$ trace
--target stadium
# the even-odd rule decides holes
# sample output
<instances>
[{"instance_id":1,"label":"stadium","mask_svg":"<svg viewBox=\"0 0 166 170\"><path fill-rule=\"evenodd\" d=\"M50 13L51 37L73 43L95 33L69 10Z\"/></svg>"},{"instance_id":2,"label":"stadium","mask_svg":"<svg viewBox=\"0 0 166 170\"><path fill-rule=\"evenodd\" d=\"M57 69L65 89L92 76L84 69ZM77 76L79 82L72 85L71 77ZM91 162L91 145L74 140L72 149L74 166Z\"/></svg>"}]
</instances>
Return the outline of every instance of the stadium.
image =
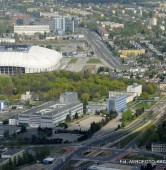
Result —
<instances>
[{"instance_id":1,"label":"stadium","mask_svg":"<svg viewBox=\"0 0 166 170\"><path fill-rule=\"evenodd\" d=\"M0 73L2 74L6 74L13 75L17 73L23 73L21 74L28 73L35 73L52 71L57 69L60 64L60 62L62 58L62 54L56 51L42 47L36 46L30 46L23 45L25 46L1 46L0 51Z\"/></svg>"}]
</instances>

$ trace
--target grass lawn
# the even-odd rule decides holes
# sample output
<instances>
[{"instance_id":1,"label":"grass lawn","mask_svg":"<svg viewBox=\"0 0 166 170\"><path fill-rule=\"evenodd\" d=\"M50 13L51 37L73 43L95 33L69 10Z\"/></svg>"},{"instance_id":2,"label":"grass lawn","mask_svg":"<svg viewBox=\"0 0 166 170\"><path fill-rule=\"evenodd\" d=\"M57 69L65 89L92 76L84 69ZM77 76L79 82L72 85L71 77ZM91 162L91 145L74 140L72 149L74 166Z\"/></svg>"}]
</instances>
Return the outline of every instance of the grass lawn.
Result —
<instances>
[{"instance_id":1,"label":"grass lawn","mask_svg":"<svg viewBox=\"0 0 166 170\"><path fill-rule=\"evenodd\" d=\"M144 107L144 109L149 109L155 104L157 103L154 101L151 102L141 102L140 104L136 105L136 109L140 109Z\"/></svg>"},{"instance_id":2,"label":"grass lawn","mask_svg":"<svg viewBox=\"0 0 166 170\"><path fill-rule=\"evenodd\" d=\"M138 160L163 160L163 157L161 156L150 154L151 155L145 154L137 154L139 155L131 156L133 155L129 155L123 158L127 159Z\"/></svg>"},{"instance_id":3,"label":"grass lawn","mask_svg":"<svg viewBox=\"0 0 166 170\"><path fill-rule=\"evenodd\" d=\"M91 58L86 62L89 64L98 64L102 62L98 59L96 58Z\"/></svg>"},{"instance_id":4,"label":"grass lawn","mask_svg":"<svg viewBox=\"0 0 166 170\"><path fill-rule=\"evenodd\" d=\"M133 140L142 132L136 132L132 134L127 137L115 145L117 148L121 148L121 149L127 145L129 143L131 143L129 142Z\"/></svg>"},{"instance_id":5,"label":"grass lawn","mask_svg":"<svg viewBox=\"0 0 166 170\"><path fill-rule=\"evenodd\" d=\"M94 65L85 65L82 70L82 72L87 71L90 73L91 73L95 70L96 66Z\"/></svg>"},{"instance_id":6,"label":"grass lawn","mask_svg":"<svg viewBox=\"0 0 166 170\"><path fill-rule=\"evenodd\" d=\"M72 58L68 63L68 64L72 64L76 63L78 59L76 58Z\"/></svg>"}]
</instances>

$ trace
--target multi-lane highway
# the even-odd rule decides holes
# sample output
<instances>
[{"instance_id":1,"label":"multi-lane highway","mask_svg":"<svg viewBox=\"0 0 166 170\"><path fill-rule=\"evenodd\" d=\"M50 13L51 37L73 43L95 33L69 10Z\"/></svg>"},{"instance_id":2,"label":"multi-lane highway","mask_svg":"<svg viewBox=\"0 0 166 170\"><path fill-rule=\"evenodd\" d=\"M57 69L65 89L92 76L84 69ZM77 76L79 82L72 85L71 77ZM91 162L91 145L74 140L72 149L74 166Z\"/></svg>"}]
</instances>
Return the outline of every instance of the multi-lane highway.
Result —
<instances>
[{"instance_id":1,"label":"multi-lane highway","mask_svg":"<svg viewBox=\"0 0 166 170\"><path fill-rule=\"evenodd\" d=\"M110 67L110 68L114 69L118 69L122 70L127 68L126 67L120 63L119 59L114 57L112 53L107 47L99 36L99 35L94 32L90 31L86 29L83 29L84 34L86 39L91 46L91 47L95 52L99 58L101 58L107 62Z\"/></svg>"},{"instance_id":2,"label":"multi-lane highway","mask_svg":"<svg viewBox=\"0 0 166 170\"><path fill-rule=\"evenodd\" d=\"M96 146L103 146L110 142L114 142L115 141L123 136L125 136L136 129L141 127L143 125L151 118L152 121L154 121L154 123L162 117L165 112L166 104L166 99L162 100L164 101L158 103L159 105L154 108L153 107L153 112L149 112L146 116L141 116L141 118L133 124L130 126L129 126L126 128L119 131L108 134L102 135L100 137L92 138L92 140L86 141L82 143L82 146L78 146L74 152L67 156L65 160L61 160L58 164L55 164L48 169L49 170L59 170L69 161L74 157L76 156L82 157L82 159L86 158L82 155L80 154L87 149ZM134 144L135 140L133 141L123 149L115 152L108 157L110 161L113 160L113 161L121 155L123 154ZM106 148L99 148L97 149L102 149L104 150ZM106 156L104 159L106 160ZM100 159L103 160L103 158ZM107 149L109 149L108 147ZM91 159L93 159L92 157ZM159 108L161 109L158 109Z\"/></svg>"}]
</instances>

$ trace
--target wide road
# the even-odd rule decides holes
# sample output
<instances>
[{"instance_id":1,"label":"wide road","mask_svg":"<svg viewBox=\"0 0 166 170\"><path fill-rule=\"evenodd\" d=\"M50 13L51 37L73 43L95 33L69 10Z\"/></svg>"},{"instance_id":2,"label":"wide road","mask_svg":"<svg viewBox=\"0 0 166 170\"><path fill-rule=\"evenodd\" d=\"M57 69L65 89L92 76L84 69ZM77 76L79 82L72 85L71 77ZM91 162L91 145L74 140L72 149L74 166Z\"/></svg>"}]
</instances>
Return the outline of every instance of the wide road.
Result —
<instances>
[{"instance_id":1,"label":"wide road","mask_svg":"<svg viewBox=\"0 0 166 170\"><path fill-rule=\"evenodd\" d=\"M121 70L128 69L123 65L121 64L118 58L115 58L104 42L102 40L97 33L90 31L86 29L83 29L84 34L86 39L91 46L91 47L95 52L99 58L101 58L107 62L110 67L110 68L114 69L118 69Z\"/></svg>"},{"instance_id":2,"label":"wide road","mask_svg":"<svg viewBox=\"0 0 166 170\"><path fill-rule=\"evenodd\" d=\"M152 119L152 120L157 119L157 120L164 114L163 111L165 111L166 105L166 99L161 102L157 103L160 104L151 110L153 110L153 112L149 112L146 116L141 118L141 120L140 120L134 124L124 129L120 130L119 131L104 135L102 135L99 137L94 138L91 140L86 142L82 142L82 146L78 147L77 148L74 152L67 156L65 160L64 161L60 161L59 164L56 164L47 169L50 170L59 170L64 167L64 165L74 157L79 155L85 150L88 148L90 148L96 146L102 146L107 145L107 143L115 141L123 136L127 135L128 134L138 128L142 126L147 120ZM125 151L124 150L120 150L119 152L112 154L109 158L109 160L113 160L113 161L121 155L125 153ZM127 145L125 149L127 153L129 151L127 151L133 144L133 142L131 141L128 146ZM84 158L84 156L81 157ZM104 149L103 147L102 149Z\"/></svg>"}]
</instances>

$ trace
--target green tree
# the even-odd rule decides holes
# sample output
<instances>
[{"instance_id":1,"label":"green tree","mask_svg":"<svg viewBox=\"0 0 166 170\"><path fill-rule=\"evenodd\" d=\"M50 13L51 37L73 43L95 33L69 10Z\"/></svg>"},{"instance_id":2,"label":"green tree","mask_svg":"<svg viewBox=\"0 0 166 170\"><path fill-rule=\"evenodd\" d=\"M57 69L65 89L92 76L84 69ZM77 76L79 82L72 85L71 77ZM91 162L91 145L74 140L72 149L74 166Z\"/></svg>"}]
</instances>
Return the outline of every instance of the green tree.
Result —
<instances>
[{"instance_id":1,"label":"green tree","mask_svg":"<svg viewBox=\"0 0 166 170\"><path fill-rule=\"evenodd\" d=\"M9 136L9 130L5 130L4 133L4 138L10 137Z\"/></svg>"},{"instance_id":2,"label":"green tree","mask_svg":"<svg viewBox=\"0 0 166 170\"><path fill-rule=\"evenodd\" d=\"M70 122L71 120L71 115L69 113L66 117L66 122Z\"/></svg>"},{"instance_id":3,"label":"green tree","mask_svg":"<svg viewBox=\"0 0 166 170\"><path fill-rule=\"evenodd\" d=\"M27 129L25 125L22 125L21 127L21 131L19 132L23 133L27 131Z\"/></svg>"},{"instance_id":4,"label":"green tree","mask_svg":"<svg viewBox=\"0 0 166 170\"><path fill-rule=\"evenodd\" d=\"M45 46L47 47L45 48L52 49L52 45L50 44Z\"/></svg>"},{"instance_id":5,"label":"green tree","mask_svg":"<svg viewBox=\"0 0 166 170\"><path fill-rule=\"evenodd\" d=\"M89 98L89 94L87 93L83 93L81 97L81 98L83 102L83 110L84 114L85 114L87 110L86 111L86 106L88 103Z\"/></svg>"},{"instance_id":6,"label":"green tree","mask_svg":"<svg viewBox=\"0 0 166 170\"><path fill-rule=\"evenodd\" d=\"M74 118L77 119L79 118L78 113L76 111Z\"/></svg>"},{"instance_id":7,"label":"green tree","mask_svg":"<svg viewBox=\"0 0 166 170\"><path fill-rule=\"evenodd\" d=\"M132 111L130 110L128 110L122 113L122 121L125 122L130 121L132 118Z\"/></svg>"}]
</instances>

